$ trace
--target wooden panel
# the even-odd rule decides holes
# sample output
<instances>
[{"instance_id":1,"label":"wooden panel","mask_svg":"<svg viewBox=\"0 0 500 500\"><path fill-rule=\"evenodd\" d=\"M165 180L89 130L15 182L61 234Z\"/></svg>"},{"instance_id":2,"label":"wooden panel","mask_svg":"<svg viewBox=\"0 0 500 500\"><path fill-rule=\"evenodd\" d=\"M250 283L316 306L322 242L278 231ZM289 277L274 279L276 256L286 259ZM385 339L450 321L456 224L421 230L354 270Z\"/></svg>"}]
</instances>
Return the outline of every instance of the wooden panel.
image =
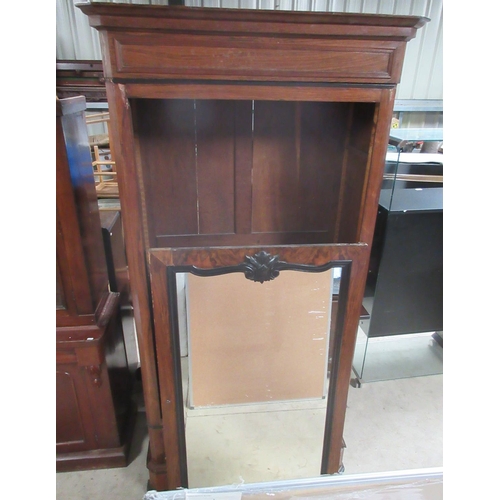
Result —
<instances>
[{"instance_id":1,"label":"wooden panel","mask_svg":"<svg viewBox=\"0 0 500 500\"><path fill-rule=\"evenodd\" d=\"M230 101L196 100L196 140L199 219L199 234L228 233L235 233L234 203L235 199L234 182L234 157L235 153L234 136L235 104ZM248 115L245 119L250 120L252 116Z\"/></svg>"},{"instance_id":2,"label":"wooden panel","mask_svg":"<svg viewBox=\"0 0 500 500\"><path fill-rule=\"evenodd\" d=\"M92 426L88 427L92 419L86 395L85 386L82 382L80 370L76 365L59 365L56 374L56 435L57 451L61 452L74 451L86 449L91 447L93 443L91 437Z\"/></svg>"},{"instance_id":3,"label":"wooden panel","mask_svg":"<svg viewBox=\"0 0 500 500\"><path fill-rule=\"evenodd\" d=\"M66 372L56 373L56 397L57 401L56 424L56 443L66 443L70 442L77 443L83 443L85 440L85 436L78 407L78 400L73 380L70 374Z\"/></svg>"},{"instance_id":4,"label":"wooden panel","mask_svg":"<svg viewBox=\"0 0 500 500\"><path fill-rule=\"evenodd\" d=\"M379 102L384 91L383 89L371 86L358 87L346 86L315 86L310 85L298 86L293 85L265 84L253 85L249 83L240 82L236 85L225 82L216 84L195 82L189 82L189 84L171 81L162 83L154 82L132 82L126 84L127 94L130 98L181 99L201 99L268 100L352 102Z\"/></svg>"},{"instance_id":5,"label":"wooden panel","mask_svg":"<svg viewBox=\"0 0 500 500\"><path fill-rule=\"evenodd\" d=\"M340 209L339 229L337 241L350 242L359 241L361 219L363 214L367 182L370 171L370 159L373 143L374 121L375 106L368 103L352 103L349 125L349 132L346 142L342 179Z\"/></svg>"},{"instance_id":6,"label":"wooden panel","mask_svg":"<svg viewBox=\"0 0 500 500\"><path fill-rule=\"evenodd\" d=\"M252 140L250 102L242 102L202 100L195 103L185 100L147 100L136 103L136 120L148 117L145 125L138 125L146 203L154 246L165 245L165 237L184 235L219 235L249 232L256 233L282 233L283 237L258 241L271 243L332 242L340 187L347 104L337 103L255 101L254 130ZM198 239L193 244L225 244L220 237L208 240ZM329 233L322 236L288 237L285 233ZM246 244L245 240L236 240L232 244Z\"/></svg>"},{"instance_id":7,"label":"wooden panel","mask_svg":"<svg viewBox=\"0 0 500 500\"><path fill-rule=\"evenodd\" d=\"M359 225L359 233L358 240L371 243L377 214L379 197L385 163L393 107L394 103L395 89L387 89L382 96L381 102L374 107L374 130L372 142L371 152L369 160L370 164L366 182L362 213Z\"/></svg>"},{"instance_id":8,"label":"wooden panel","mask_svg":"<svg viewBox=\"0 0 500 500\"><path fill-rule=\"evenodd\" d=\"M347 117L348 104L324 103L301 103L300 158L300 200L301 212L300 217L302 230L330 231L334 229L340 188L339 180L341 175Z\"/></svg>"},{"instance_id":9,"label":"wooden panel","mask_svg":"<svg viewBox=\"0 0 500 500\"><path fill-rule=\"evenodd\" d=\"M344 11L357 7L360 12L376 12L382 14L406 14L427 15L430 19L424 35L419 32L415 41L410 44L405 59L405 64L397 96L402 99L443 99L442 81L443 75L443 39L442 35L443 23L443 0L420 0L416 2L396 2L392 1L376 2L312 2L313 10L323 10L324 6L329 10ZM59 14L59 4L57 4L57 59L71 58L78 59L84 57L92 59L92 68L98 68L101 63L102 55L98 41L98 33L88 25L77 23L79 16L73 16L71 10L62 9ZM82 73L76 78L68 79L68 90L75 89L73 95L87 95L87 100L106 100L105 92L98 93L94 86L79 87L88 81L93 82L92 78L82 78ZM75 61L58 61L66 66L57 65L61 67L61 76L57 80L57 91L66 93L63 97L67 97L66 88L61 86L60 81L66 76L67 63L75 66ZM302 3L289 0L285 3L280 1L280 8L300 9ZM236 0L222 3L227 7L239 4ZM253 7L258 4L257 0L246 3ZM189 3L201 6L202 0ZM83 69L88 71L90 66L86 65ZM94 73L89 71L91 77Z\"/></svg>"},{"instance_id":10,"label":"wooden panel","mask_svg":"<svg viewBox=\"0 0 500 500\"><path fill-rule=\"evenodd\" d=\"M256 101L254 115L253 166L253 180L252 232L274 232L293 231L300 227L298 219L299 209L295 202L298 197L299 170L296 146L296 104L284 102L262 102Z\"/></svg>"},{"instance_id":11,"label":"wooden panel","mask_svg":"<svg viewBox=\"0 0 500 500\"><path fill-rule=\"evenodd\" d=\"M115 6L106 2L99 4L81 4L77 6L89 17L90 25L98 29L105 27L129 30L177 31L182 32L191 31L221 33L253 33L276 34L304 36L323 36L353 38L372 38L383 37L408 41L415 36L416 29L424 25L429 19L413 16L405 16L369 15L353 13L336 13L276 11L272 13L268 11L228 9L221 10L171 7L131 5Z\"/></svg>"},{"instance_id":12,"label":"wooden panel","mask_svg":"<svg viewBox=\"0 0 500 500\"><path fill-rule=\"evenodd\" d=\"M68 203L74 203L79 221L77 227L80 233L81 243L84 256L87 276L86 280L90 286L92 306L92 311L97 308L101 299L107 294L108 281L106 264L99 217L99 211L87 130L85 120L85 100L81 98L71 98L60 101L62 110L61 122L64 133L64 145L67 156L67 165L58 166L58 177L63 168L68 168L73 192L71 201L65 199L65 206L58 206L59 217L64 218ZM87 308L80 308L80 299L78 299L79 312L85 313L90 312ZM65 236L71 234L64 231ZM69 222L62 222L67 226Z\"/></svg>"},{"instance_id":13,"label":"wooden panel","mask_svg":"<svg viewBox=\"0 0 500 500\"><path fill-rule=\"evenodd\" d=\"M332 242L340 185L339 180L341 176L346 118L346 105L333 103L255 102L255 118L253 172L253 232L323 232L331 234L321 239Z\"/></svg>"},{"instance_id":14,"label":"wooden panel","mask_svg":"<svg viewBox=\"0 0 500 500\"><path fill-rule=\"evenodd\" d=\"M338 241L347 242L353 242L358 241L358 225L360 214L360 209L363 199L363 187L367 169L368 157L367 153L354 148L348 148L346 152L346 160L347 166L343 181L343 194L341 203L340 224L340 228L338 236Z\"/></svg>"},{"instance_id":15,"label":"wooden panel","mask_svg":"<svg viewBox=\"0 0 500 500\"><path fill-rule=\"evenodd\" d=\"M370 103L355 103L353 106L352 127L352 131L350 135L350 146L358 149L367 153L371 145L372 136L374 132L374 116L375 106Z\"/></svg>"},{"instance_id":16,"label":"wooden panel","mask_svg":"<svg viewBox=\"0 0 500 500\"><path fill-rule=\"evenodd\" d=\"M324 397L328 348L329 314L331 291L331 271L315 274L288 271L280 274L279 279L261 285L247 280L242 274L211 277L187 276L190 378L189 383L190 400L193 407L304 399L320 399Z\"/></svg>"},{"instance_id":17,"label":"wooden panel","mask_svg":"<svg viewBox=\"0 0 500 500\"><path fill-rule=\"evenodd\" d=\"M234 101L235 111L235 176L235 205L236 233L240 234L243 233L249 234L251 232L252 202L252 175L253 153L252 120L252 102L248 100L243 101Z\"/></svg>"},{"instance_id":18,"label":"wooden panel","mask_svg":"<svg viewBox=\"0 0 500 500\"><path fill-rule=\"evenodd\" d=\"M167 234L198 234L197 198L194 102L187 100L142 100L135 103L134 109L137 135L140 141L142 170L145 192L145 198L150 233L154 236Z\"/></svg>"},{"instance_id":19,"label":"wooden panel","mask_svg":"<svg viewBox=\"0 0 500 500\"><path fill-rule=\"evenodd\" d=\"M251 102L236 103L231 101L213 100L140 100L135 104L135 118L138 123L138 136L141 152L142 175L145 191L144 197L147 208L151 244L157 246L157 238L167 235L234 234L236 230L235 197L235 159L242 164L237 170L239 192L247 191L251 181L251 173L248 169L249 161L245 159L251 151L248 145L251 141ZM247 216L240 203L240 220Z\"/></svg>"},{"instance_id":20,"label":"wooden panel","mask_svg":"<svg viewBox=\"0 0 500 500\"><path fill-rule=\"evenodd\" d=\"M69 160L63 124L61 119L62 111L61 101L56 101L56 108L56 237L57 267L60 274L62 289L64 295L66 311L59 310L57 319L60 320L61 313L68 314L75 316L79 314L90 314L94 312L92 300L92 293L88 275L83 246L82 236L79 230L79 218L70 171Z\"/></svg>"},{"instance_id":21,"label":"wooden panel","mask_svg":"<svg viewBox=\"0 0 500 500\"><path fill-rule=\"evenodd\" d=\"M149 260L157 266L156 270L161 269L165 266L193 266L203 269L210 269L241 264L247 255L252 255L260 251L264 251L273 255L277 254L288 262L298 264L305 264L317 266L322 266L332 261L353 260L362 259L367 256L368 245L363 243L356 244L306 245L260 246L221 248L170 248L152 249L148 251Z\"/></svg>"},{"instance_id":22,"label":"wooden panel","mask_svg":"<svg viewBox=\"0 0 500 500\"><path fill-rule=\"evenodd\" d=\"M167 236L157 238L157 247L161 248L180 247L221 246L242 246L263 245L294 244L327 244L333 242L333 235L329 232L314 232L308 231L294 232L288 231L286 232L252 233L247 234L221 235Z\"/></svg>"},{"instance_id":23,"label":"wooden panel","mask_svg":"<svg viewBox=\"0 0 500 500\"><path fill-rule=\"evenodd\" d=\"M112 64L115 77L133 77L139 74L143 77L183 77L215 79L219 78L232 79L244 76L246 80L288 80L307 79L311 81L362 81L384 83L395 83L400 75L393 75L393 53L400 43L391 41L364 41L312 40L266 37L232 36L229 41L226 36L139 34L130 35L110 35L110 44L114 53Z\"/></svg>"},{"instance_id":24,"label":"wooden panel","mask_svg":"<svg viewBox=\"0 0 500 500\"><path fill-rule=\"evenodd\" d=\"M73 364L77 365L77 358L76 354L73 349L56 349L56 361L57 365Z\"/></svg>"}]
</instances>

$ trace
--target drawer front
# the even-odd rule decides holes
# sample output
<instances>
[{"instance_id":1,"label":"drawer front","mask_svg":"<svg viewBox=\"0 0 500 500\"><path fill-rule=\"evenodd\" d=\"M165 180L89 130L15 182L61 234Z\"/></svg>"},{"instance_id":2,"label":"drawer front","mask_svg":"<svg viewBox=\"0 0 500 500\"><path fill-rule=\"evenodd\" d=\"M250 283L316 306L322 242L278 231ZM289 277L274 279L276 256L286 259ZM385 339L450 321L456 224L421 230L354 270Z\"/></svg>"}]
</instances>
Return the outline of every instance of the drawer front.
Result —
<instances>
[{"instance_id":1,"label":"drawer front","mask_svg":"<svg viewBox=\"0 0 500 500\"><path fill-rule=\"evenodd\" d=\"M225 80L338 82L395 83L399 80L401 69L397 55L399 50L404 50L400 42L390 41L329 40L325 39L307 40L299 38L227 36L139 34L129 35L110 35L111 75L116 78L159 78Z\"/></svg>"}]
</instances>

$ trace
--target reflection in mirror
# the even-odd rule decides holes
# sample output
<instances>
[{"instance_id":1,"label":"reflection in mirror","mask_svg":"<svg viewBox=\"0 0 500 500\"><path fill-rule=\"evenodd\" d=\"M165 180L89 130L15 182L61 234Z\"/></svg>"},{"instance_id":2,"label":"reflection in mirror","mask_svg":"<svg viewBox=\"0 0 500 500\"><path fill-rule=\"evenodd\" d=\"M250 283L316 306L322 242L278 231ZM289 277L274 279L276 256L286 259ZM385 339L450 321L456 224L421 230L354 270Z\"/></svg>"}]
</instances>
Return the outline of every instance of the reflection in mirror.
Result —
<instances>
[{"instance_id":1,"label":"reflection in mirror","mask_svg":"<svg viewBox=\"0 0 500 500\"><path fill-rule=\"evenodd\" d=\"M336 267L319 273L282 271L278 279L261 283L250 281L241 273L202 277L187 273L177 273L178 311L189 488L320 476L326 416L329 373L332 355L329 351L336 322L341 267Z\"/></svg>"}]
</instances>

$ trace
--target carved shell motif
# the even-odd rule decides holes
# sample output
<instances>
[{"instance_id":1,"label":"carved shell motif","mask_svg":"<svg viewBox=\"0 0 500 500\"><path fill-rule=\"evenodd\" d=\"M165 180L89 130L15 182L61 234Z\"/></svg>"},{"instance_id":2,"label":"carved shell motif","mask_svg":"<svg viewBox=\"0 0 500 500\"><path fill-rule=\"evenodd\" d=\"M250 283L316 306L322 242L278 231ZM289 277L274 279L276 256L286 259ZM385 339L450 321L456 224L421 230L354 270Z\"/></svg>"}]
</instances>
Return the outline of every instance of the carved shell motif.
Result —
<instances>
[{"instance_id":1,"label":"carved shell motif","mask_svg":"<svg viewBox=\"0 0 500 500\"><path fill-rule=\"evenodd\" d=\"M268 253L264 251L260 251L252 257L246 255L244 265L245 269L244 273L246 278L253 281L262 283L275 279L279 274L279 270L275 268L279 262L279 256L277 255L272 256Z\"/></svg>"}]
</instances>

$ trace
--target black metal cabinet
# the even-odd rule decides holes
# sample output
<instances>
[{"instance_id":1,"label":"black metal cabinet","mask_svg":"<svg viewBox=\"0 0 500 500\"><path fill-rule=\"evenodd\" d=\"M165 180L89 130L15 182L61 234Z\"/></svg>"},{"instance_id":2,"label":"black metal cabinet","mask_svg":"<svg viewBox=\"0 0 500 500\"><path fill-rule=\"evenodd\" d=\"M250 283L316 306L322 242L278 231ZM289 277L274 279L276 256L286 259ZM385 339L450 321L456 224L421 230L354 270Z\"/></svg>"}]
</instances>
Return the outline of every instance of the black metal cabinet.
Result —
<instances>
[{"instance_id":1,"label":"black metal cabinet","mask_svg":"<svg viewBox=\"0 0 500 500\"><path fill-rule=\"evenodd\" d=\"M373 293L373 300L371 310L368 337L373 337L433 331L441 331L443 327L443 188L418 188L414 189L386 189L381 192L366 294Z\"/></svg>"}]
</instances>

